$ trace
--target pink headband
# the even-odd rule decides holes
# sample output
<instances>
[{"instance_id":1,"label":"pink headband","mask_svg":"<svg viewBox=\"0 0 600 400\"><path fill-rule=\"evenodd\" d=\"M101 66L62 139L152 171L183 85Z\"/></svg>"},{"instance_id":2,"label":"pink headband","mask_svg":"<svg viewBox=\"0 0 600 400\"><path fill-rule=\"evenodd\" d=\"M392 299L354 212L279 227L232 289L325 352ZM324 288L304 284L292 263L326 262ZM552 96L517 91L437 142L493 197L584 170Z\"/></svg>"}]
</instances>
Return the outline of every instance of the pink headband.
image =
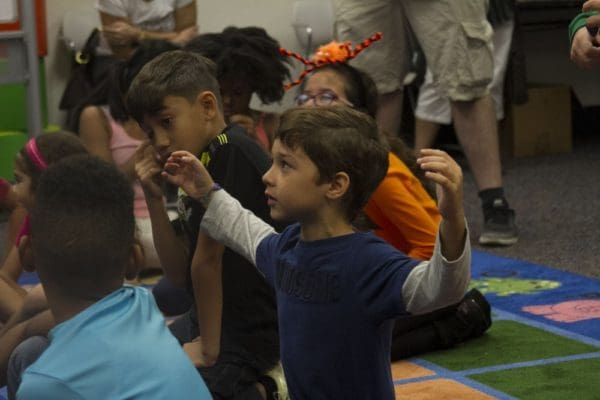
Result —
<instances>
[{"instance_id":1,"label":"pink headband","mask_svg":"<svg viewBox=\"0 0 600 400\"><path fill-rule=\"evenodd\" d=\"M45 170L48 166L37 146L35 138L31 138L27 143L25 147L28 154L31 160L35 166L40 172Z\"/></svg>"}]
</instances>

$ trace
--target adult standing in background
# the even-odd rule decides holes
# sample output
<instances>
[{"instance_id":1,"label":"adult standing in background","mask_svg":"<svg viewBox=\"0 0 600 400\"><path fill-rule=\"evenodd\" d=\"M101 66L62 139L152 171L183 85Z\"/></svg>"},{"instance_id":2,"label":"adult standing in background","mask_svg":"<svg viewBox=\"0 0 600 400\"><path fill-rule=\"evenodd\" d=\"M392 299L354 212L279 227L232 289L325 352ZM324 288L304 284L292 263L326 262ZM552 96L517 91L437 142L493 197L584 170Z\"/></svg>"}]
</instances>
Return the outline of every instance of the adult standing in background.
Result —
<instances>
[{"instance_id":1,"label":"adult standing in background","mask_svg":"<svg viewBox=\"0 0 600 400\"><path fill-rule=\"evenodd\" d=\"M196 18L196 0L96 0L95 7L99 12L102 25L102 40L98 49L98 53L113 54L119 58L125 59L130 56L137 43L144 40L168 40L176 44L183 45L197 34L198 30Z\"/></svg>"},{"instance_id":2,"label":"adult standing in background","mask_svg":"<svg viewBox=\"0 0 600 400\"><path fill-rule=\"evenodd\" d=\"M496 120L501 121L504 117L504 87L505 75L510 54L515 20L514 19L514 0L496 0L490 2L490 7L488 11L488 20L493 27L494 73L489 89L495 106ZM432 147L439 131L441 124L452 124L452 118L449 100L442 94L433 80L431 70L427 68L424 81L419 90L419 94L415 111L415 137L414 148L415 154L420 154L420 149Z\"/></svg>"},{"instance_id":3,"label":"adult standing in background","mask_svg":"<svg viewBox=\"0 0 600 400\"><path fill-rule=\"evenodd\" d=\"M451 109L457 135L474 175L482 203L484 218L484 226L478 242L488 245L512 245L518 240L514 211L509 206L503 192L498 135L493 101L489 93L488 87L493 75L492 27L486 18L488 0L459 1L447 0L334 0L336 11L336 33L339 40L349 40L356 44L376 31L383 31L384 40L363 57L354 60L354 65L371 74L377 84L381 94L377 120L382 129L397 133L400 125L404 78L408 70L409 52L404 30L410 26L426 57L427 65L431 68L434 80L451 102Z\"/></svg>"}]
</instances>

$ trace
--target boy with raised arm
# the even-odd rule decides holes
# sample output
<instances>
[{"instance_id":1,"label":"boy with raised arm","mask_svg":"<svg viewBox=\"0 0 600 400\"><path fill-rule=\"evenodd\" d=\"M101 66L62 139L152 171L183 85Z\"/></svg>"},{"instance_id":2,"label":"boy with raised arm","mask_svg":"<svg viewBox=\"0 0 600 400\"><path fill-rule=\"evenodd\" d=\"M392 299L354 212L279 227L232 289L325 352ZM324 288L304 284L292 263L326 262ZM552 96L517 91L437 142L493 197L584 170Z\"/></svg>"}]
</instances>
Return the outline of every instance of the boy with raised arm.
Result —
<instances>
[{"instance_id":1,"label":"boy with raised arm","mask_svg":"<svg viewBox=\"0 0 600 400\"><path fill-rule=\"evenodd\" d=\"M263 177L272 219L298 221L279 234L242 206L216 184L199 161L188 152L173 152L165 166L164 176L207 207L200 228L248 258L276 291L282 362L291 399L337 398L394 399L394 393L390 367L390 342L393 319L401 315L422 313L455 303L461 299L468 285L470 272L470 247L462 203L462 172L456 162L443 151L426 149L418 161L426 176L437 184L439 207L442 218L433 256L430 261L414 261L373 235L354 231L351 222L387 171L387 150L380 142L375 122L365 114L347 107L325 107L321 108L295 108L284 113L272 149L273 165Z\"/></svg>"}]
</instances>

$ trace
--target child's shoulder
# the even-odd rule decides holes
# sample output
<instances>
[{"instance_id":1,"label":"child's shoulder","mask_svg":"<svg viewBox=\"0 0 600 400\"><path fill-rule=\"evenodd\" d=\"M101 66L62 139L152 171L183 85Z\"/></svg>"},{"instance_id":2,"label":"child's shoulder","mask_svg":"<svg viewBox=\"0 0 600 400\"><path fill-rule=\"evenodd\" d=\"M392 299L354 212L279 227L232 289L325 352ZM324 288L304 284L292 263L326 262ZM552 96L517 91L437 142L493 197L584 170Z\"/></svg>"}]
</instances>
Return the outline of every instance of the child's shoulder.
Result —
<instances>
[{"instance_id":1,"label":"child's shoulder","mask_svg":"<svg viewBox=\"0 0 600 400\"><path fill-rule=\"evenodd\" d=\"M241 163L248 164L260 171L261 175L270 167L271 162L269 157L261 147L245 133L244 129L234 124L226 127L226 129L209 143L207 151L212 158L223 159L229 159L233 158L237 160Z\"/></svg>"},{"instance_id":2,"label":"child's shoulder","mask_svg":"<svg viewBox=\"0 0 600 400\"><path fill-rule=\"evenodd\" d=\"M361 265L368 269L378 266L394 264L411 265L419 262L411 258L371 232L357 232L349 236L348 241L346 245L352 258L358 261L356 265Z\"/></svg>"}]
</instances>

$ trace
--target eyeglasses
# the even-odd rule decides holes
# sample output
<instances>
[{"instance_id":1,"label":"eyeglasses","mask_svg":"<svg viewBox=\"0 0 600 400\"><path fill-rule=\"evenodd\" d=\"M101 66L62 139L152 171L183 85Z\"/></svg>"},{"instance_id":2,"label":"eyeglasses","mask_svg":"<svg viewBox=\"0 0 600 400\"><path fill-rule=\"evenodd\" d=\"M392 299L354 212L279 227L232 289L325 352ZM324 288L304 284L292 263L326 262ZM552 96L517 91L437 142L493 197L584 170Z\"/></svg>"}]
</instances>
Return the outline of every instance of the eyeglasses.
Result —
<instances>
[{"instance_id":1,"label":"eyeglasses","mask_svg":"<svg viewBox=\"0 0 600 400\"><path fill-rule=\"evenodd\" d=\"M353 107L353 104L344 98L340 98L337 94L329 90L325 90L312 95L306 93L302 93L298 95L295 99L295 105L300 106L305 105L309 100L313 101L314 105L319 106L327 106L332 104L337 101L338 101L348 106Z\"/></svg>"}]
</instances>

